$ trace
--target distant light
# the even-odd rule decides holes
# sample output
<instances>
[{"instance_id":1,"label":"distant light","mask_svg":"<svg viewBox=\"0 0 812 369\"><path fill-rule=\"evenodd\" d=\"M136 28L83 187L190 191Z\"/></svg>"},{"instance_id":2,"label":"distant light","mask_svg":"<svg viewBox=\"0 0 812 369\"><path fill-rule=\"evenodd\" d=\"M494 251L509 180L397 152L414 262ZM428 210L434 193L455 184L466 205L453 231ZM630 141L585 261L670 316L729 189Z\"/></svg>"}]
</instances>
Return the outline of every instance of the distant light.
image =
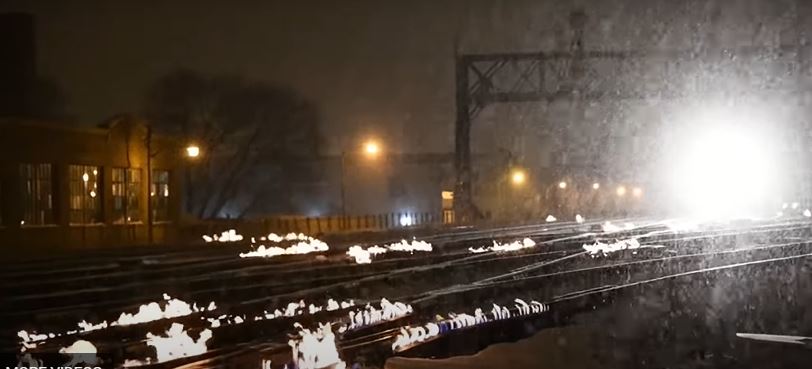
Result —
<instances>
[{"instance_id":1,"label":"distant light","mask_svg":"<svg viewBox=\"0 0 812 369\"><path fill-rule=\"evenodd\" d=\"M616 190L616 194L621 197L625 195L627 191L625 186L618 186Z\"/></svg>"},{"instance_id":2,"label":"distant light","mask_svg":"<svg viewBox=\"0 0 812 369\"><path fill-rule=\"evenodd\" d=\"M167 186L164 190L164 197L169 197L169 190Z\"/></svg>"},{"instance_id":3,"label":"distant light","mask_svg":"<svg viewBox=\"0 0 812 369\"><path fill-rule=\"evenodd\" d=\"M807 210L804 210L803 215L806 217L812 217L812 211L809 210L809 209L805 209Z\"/></svg>"},{"instance_id":4,"label":"distant light","mask_svg":"<svg viewBox=\"0 0 812 369\"><path fill-rule=\"evenodd\" d=\"M95 191L90 191L89 195L93 198L95 198L97 195Z\"/></svg>"},{"instance_id":5,"label":"distant light","mask_svg":"<svg viewBox=\"0 0 812 369\"><path fill-rule=\"evenodd\" d=\"M441 194L442 199L447 200L452 200L454 197L454 192L452 191L442 191Z\"/></svg>"},{"instance_id":6,"label":"distant light","mask_svg":"<svg viewBox=\"0 0 812 369\"><path fill-rule=\"evenodd\" d=\"M787 208L789 204L787 203L783 203L782 205L782 209L787 209Z\"/></svg>"},{"instance_id":7,"label":"distant light","mask_svg":"<svg viewBox=\"0 0 812 369\"><path fill-rule=\"evenodd\" d=\"M521 185L525 183L526 181L526 174L524 170L520 169L514 169L511 175L511 181L516 185Z\"/></svg>"},{"instance_id":8,"label":"distant light","mask_svg":"<svg viewBox=\"0 0 812 369\"><path fill-rule=\"evenodd\" d=\"M403 215L402 215L399 220L400 225L404 227L409 226L410 226L413 224L413 220L411 216L407 214Z\"/></svg>"},{"instance_id":9,"label":"distant light","mask_svg":"<svg viewBox=\"0 0 812 369\"><path fill-rule=\"evenodd\" d=\"M186 147L186 153L188 157L193 158L197 158L200 154L200 149L198 146L194 145L190 145Z\"/></svg>"},{"instance_id":10,"label":"distant light","mask_svg":"<svg viewBox=\"0 0 812 369\"><path fill-rule=\"evenodd\" d=\"M634 197L641 197L642 195L642 189L639 187L635 187L634 189L633 187L632 193Z\"/></svg>"},{"instance_id":11,"label":"distant light","mask_svg":"<svg viewBox=\"0 0 812 369\"><path fill-rule=\"evenodd\" d=\"M548 215L545 220L547 222L553 222L557 221L557 218L552 215Z\"/></svg>"},{"instance_id":12,"label":"distant light","mask_svg":"<svg viewBox=\"0 0 812 369\"><path fill-rule=\"evenodd\" d=\"M566 189L567 187L567 182L563 181L561 181L560 183L559 181L558 187L561 189Z\"/></svg>"},{"instance_id":13,"label":"distant light","mask_svg":"<svg viewBox=\"0 0 812 369\"><path fill-rule=\"evenodd\" d=\"M23 221L22 219L20 222L20 225L24 225L25 223L24 219Z\"/></svg>"},{"instance_id":14,"label":"distant light","mask_svg":"<svg viewBox=\"0 0 812 369\"><path fill-rule=\"evenodd\" d=\"M600 184L596 182L592 184L592 189L594 190L598 190L600 188Z\"/></svg>"},{"instance_id":15,"label":"distant light","mask_svg":"<svg viewBox=\"0 0 812 369\"><path fill-rule=\"evenodd\" d=\"M797 202L793 202L791 205L792 209L797 209L799 205L799 203Z\"/></svg>"},{"instance_id":16,"label":"distant light","mask_svg":"<svg viewBox=\"0 0 812 369\"><path fill-rule=\"evenodd\" d=\"M98 175L98 170L94 169L92 172L94 176Z\"/></svg>"},{"instance_id":17,"label":"distant light","mask_svg":"<svg viewBox=\"0 0 812 369\"><path fill-rule=\"evenodd\" d=\"M367 141L364 145L364 152L369 156L375 156L380 153L380 148L379 144L375 141L369 140L371 141Z\"/></svg>"},{"instance_id":18,"label":"distant light","mask_svg":"<svg viewBox=\"0 0 812 369\"><path fill-rule=\"evenodd\" d=\"M575 219L577 223L582 223L586 220L580 214L576 214Z\"/></svg>"},{"instance_id":19,"label":"distant light","mask_svg":"<svg viewBox=\"0 0 812 369\"><path fill-rule=\"evenodd\" d=\"M89 180L89 175L86 173L84 173L82 177L82 179L84 182L88 182Z\"/></svg>"}]
</instances>

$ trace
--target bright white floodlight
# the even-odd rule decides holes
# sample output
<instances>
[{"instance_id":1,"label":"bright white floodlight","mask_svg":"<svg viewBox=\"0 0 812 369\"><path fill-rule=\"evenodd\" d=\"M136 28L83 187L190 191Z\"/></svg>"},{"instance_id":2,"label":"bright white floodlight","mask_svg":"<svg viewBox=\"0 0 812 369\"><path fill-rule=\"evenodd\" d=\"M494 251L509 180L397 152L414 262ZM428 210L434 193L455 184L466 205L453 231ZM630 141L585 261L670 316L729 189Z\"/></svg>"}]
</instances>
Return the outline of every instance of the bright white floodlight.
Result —
<instances>
[{"instance_id":1,"label":"bright white floodlight","mask_svg":"<svg viewBox=\"0 0 812 369\"><path fill-rule=\"evenodd\" d=\"M725 218L748 217L758 213L774 192L776 158L771 154L767 140L750 130L744 125L723 125L712 128L705 125L704 130L692 136L688 143L680 147L683 154L681 158L682 163L674 169L674 189L681 208L691 215L706 218Z\"/></svg>"}]
</instances>

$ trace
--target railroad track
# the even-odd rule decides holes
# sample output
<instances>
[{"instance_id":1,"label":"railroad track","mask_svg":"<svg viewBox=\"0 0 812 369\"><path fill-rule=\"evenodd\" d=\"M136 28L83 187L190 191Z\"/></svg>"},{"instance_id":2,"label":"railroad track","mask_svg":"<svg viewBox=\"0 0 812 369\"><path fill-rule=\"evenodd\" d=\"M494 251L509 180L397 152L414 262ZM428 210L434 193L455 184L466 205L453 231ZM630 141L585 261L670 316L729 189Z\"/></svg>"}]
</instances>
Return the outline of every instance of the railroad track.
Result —
<instances>
[{"instance_id":1,"label":"railroad track","mask_svg":"<svg viewBox=\"0 0 812 369\"><path fill-rule=\"evenodd\" d=\"M22 269L7 271L9 278L29 278L23 283L0 282L0 293L13 298L0 306L0 319L21 323L16 328L65 330L77 321L77 316L114 320L118 312L132 309L165 293L204 305L214 300L219 308L182 317L50 339L38 350L54 350L80 337L121 358L148 353L144 343L144 333L165 331L172 322L181 322L194 332L207 328L206 319L225 314L250 318L250 314L301 299L316 301L354 299L359 302L373 301L381 297L414 305L413 314L344 334L338 345L347 355L385 359L401 326L423 322L450 311L463 312L490 302L504 303L516 297L531 297L555 307L554 302L589 296L588 291L603 294L610 288L638 281L755 261L772 260L778 255L802 255L811 251L808 243L810 223L798 221L687 231L673 231L661 223L633 220L637 226L614 232L601 232L600 222L539 225L459 232L429 238L435 245L435 252L400 255L388 254L370 264L356 265L335 251L318 260L312 255L259 259L238 259L236 246L206 245L205 256L181 251L161 255L109 256L93 260L99 264L76 269L77 262L63 261L58 268L38 273ZM348 308L280 319L253 321L213 328L214 336L206 355L162 364L168 367L183 365L214 367L236 357L271 357L290 356L286 342L294 321L313 327L317 322L346 320ZM623 251L602 259L585 256L581 244L635 237L645 246L660 245L664 247ZM491 240L510 241L527 236L537 242L536 247L515 252L471 254L467 248L487 245ZM105 300L101 307L86 301ZM776 242L792 238L793 242Z\"/></svg>"}]
</instances>

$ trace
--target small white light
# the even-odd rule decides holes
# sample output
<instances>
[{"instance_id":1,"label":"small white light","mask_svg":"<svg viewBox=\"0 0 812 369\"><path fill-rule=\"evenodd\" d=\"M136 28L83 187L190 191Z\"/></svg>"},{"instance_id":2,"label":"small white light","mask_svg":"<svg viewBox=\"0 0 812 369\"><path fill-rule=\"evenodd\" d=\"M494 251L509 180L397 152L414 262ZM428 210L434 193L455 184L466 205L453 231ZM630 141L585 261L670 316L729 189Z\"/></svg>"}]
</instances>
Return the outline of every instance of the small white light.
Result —
<instances>
[{"instance_id":1,"label":"small white light","mask_svg":"<svg viewBox=\"0 0 812 369\"><path fill-rule=\"evenodd\" d=\"M592 189L594 190L598 190L600 188L600 184L596 182L592 184Z\"/></svg>"},{"instance_id":2,"label":"small white light","mask_svg":"<svg viewBox=\"0 0 812 369\"><path fill-rule=\"evenodd\" d=\"M200 154L200 148L195 145L191 145L186 148L186 150L187 156L191 158L195 158L199 156Z\"/></svg>"},{"instance_id":3,"label":"small white light","mask_svg":"<svg viewBox=\"0 0 812 369\"><path fill-rule=\"evenodd\" d=\"M86 173L84 173L82 177L82 179L84 182L88 182L89 180L89 175Z\"/></svg>"},{"instance_id":4,"label":"small white light","mask_svg":"<svg viewBox=\"0 0 812 369\"><path fill-rule=\"evenodd\" d=\"M407 226L411 226L413 222L412 217L407 214L406 215L402 215L399 220L400 225L405 227Z\"/></svg>"},{"instance_id":5,"label":"small white light","mask_svg":"<svg viewBox=\"0 0 812 369\"><path fill-rule=\"evenodd\" d=\"M567 182L563 181L561 181L560 183L559 181L558 187L561 189L566 189L567 187Z\"/></svg>"},{"instance_id":6,"label":"small white light","mask_svg":"<svg viewBox=\"0 0 812 369\"><path fill-rule=\"evenodd\" d=\"M95 198L97 194L96 193L95 191L90 191L89 195L93 198Z\"/></svg>"},{"instance_id":7,"label":"small white light","mask_svg":"<svg viewBox=\"0 0 812 369\"><path fill-rule=\"evenodd\" d=\"M624 186L619 186L618 188L617 186L616 194L621 197L626 195L626 187Z\"/></svg>"}]
</instances>

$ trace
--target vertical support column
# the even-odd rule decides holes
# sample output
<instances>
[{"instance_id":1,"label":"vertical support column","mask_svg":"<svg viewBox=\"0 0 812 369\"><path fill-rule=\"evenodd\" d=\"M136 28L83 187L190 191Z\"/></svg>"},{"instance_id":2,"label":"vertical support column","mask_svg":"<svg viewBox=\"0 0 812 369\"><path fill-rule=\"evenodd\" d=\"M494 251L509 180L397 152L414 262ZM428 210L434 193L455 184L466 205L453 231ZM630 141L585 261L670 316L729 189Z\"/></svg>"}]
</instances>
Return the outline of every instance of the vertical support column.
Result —
<instances>
[{"instance_id":1,"label":"vertical support column","mask_svg":"<svg viewBox=\"0 0 812 369\"><path fill-rule=\"evenodd\" d=\"M469 79L468 73L469 61L465 56L456 56L456 101L455 142L455 162L456 180L454 196L454 209L457 219L463 222L471 221L473 216L473 205L472 200L470 131L471 129Z\"/></svg>"}]
</instances>

